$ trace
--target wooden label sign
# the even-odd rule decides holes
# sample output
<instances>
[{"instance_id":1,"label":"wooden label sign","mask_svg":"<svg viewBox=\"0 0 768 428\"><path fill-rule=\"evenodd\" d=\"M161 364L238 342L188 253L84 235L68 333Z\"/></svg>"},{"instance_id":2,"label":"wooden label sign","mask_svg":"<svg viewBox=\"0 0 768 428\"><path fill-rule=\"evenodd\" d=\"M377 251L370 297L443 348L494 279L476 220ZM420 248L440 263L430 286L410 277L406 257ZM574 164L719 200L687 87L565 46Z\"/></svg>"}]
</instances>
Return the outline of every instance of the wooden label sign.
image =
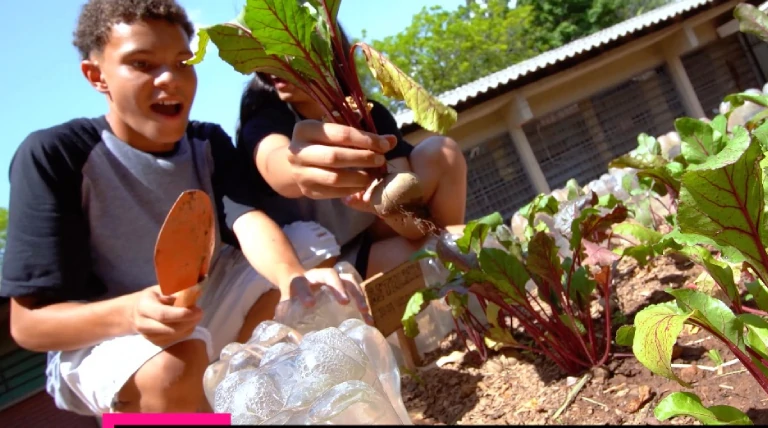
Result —
<instances>
[{"instance_id":1,"label":"wooden label sign","mask_svg":"<svg viewBox=\"0 0 768 428\"><path fill-rule=\"evenodd\" d=\"M426 287L419 261L408 261L385 273L378 274L363 282L362 287L376 328L386 337L403 328L401 320L408 302L412 295L417 291Z\"/></svg>"}]
</instances>

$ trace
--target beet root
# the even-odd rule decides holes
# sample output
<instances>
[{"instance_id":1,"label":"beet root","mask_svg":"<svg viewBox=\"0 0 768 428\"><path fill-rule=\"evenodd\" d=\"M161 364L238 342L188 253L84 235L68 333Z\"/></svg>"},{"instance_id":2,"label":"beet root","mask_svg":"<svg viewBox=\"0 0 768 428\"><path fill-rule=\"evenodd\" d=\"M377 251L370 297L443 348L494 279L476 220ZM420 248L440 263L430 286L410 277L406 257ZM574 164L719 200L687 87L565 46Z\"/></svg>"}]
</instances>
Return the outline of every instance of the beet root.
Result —
<instances>
[{"instance_id":1,"label":"beet root","mask_svg":"<svg viewBox=\"0 0 768 428\"><path fill-rule=\"evenodd\" d=\"M389 173L384 177L382 182L377 185L371 196L371 200L378 215L385 217L396 215L411 213L414 215L418 215L424 205L424 194L418 178L416 175L410 172L400 172L396 173Z\"/></svg>"}]
</instances>

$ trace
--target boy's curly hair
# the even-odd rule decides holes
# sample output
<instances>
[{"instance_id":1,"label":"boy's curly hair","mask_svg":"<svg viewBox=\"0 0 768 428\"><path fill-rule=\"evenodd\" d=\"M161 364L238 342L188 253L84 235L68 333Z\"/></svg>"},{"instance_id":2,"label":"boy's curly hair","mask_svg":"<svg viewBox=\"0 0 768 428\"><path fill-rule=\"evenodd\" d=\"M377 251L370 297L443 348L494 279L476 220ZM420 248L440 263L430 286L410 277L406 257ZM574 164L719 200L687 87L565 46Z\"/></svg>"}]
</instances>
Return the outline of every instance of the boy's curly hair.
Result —
<instances>
[{"instance_id":1,"label":"boy's curly hair","mask_svg":"<svg viewBox=\"0 0 768 428\"><path fill-rule=\"evenodd\" d=\"M138 21L150 19L163 20L171 23L180 25L190 39L194 34L194 26L189 20L185 10L174 0L89 0L82 8L74 35L73 44L78 50L82 59L86 59L94 52L101 52L107 43L112 25L120 23L132 24Z\"/></svg>"}]
</instances>

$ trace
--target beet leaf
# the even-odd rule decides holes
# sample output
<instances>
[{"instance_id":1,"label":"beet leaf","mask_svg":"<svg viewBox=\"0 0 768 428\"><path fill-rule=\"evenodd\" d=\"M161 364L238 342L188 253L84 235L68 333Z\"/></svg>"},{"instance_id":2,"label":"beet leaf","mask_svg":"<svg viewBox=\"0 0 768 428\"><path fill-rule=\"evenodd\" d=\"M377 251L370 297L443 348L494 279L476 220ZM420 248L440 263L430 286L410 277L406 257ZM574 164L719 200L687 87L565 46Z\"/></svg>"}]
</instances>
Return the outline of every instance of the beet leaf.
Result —
<instances>
[{"instance_id":1,"label":"beet leaf","mask_svg":"<svg viewBox=\"0 0 768 428\"><path fill-rule=\"evenodd\" d=\"M689 392L673 392L659 402L658 406L654 410L654 415L660 422L676 416L690 416L696 419L701 423L705 425L753 425L748 416L739 410L733 407L725 405L717 405L709 407L705 407L698 396Z\"/></svg>"},{"instance_id":2,"label":"beet leaf","mask_svg":"<svg viewBox=\"0 0 768 428\"><path fill-rule=\"evenodd\" d=\"M241 73L264 72L286 80L305 92L323 107L326 120L376 132L369 110L369 104L361 86L353 58L355 48L361 49L374 76L381 85L383 94L404 101L414 114L414 121L430 132L446 133L458 119L456 111L444 105L377 51L364 43L355 44L352 52L345 52L336 20L341 0L247 0L241 14L231 22L205 27L198 30L198 46L189 64L199 64L205 56L207 44L212 41L219 49L219 57ZM340 82L344 82L351 92L345 97ZM334 65L334 54L343 63Z\"/></svg>"},{"instance_id":3,"label":"beet leaf","mask_svg":"<svg viewBox=\"0 0 768 428\"><path fill-rule=\"evenodd\" d=\"M740 24L740 32L749 33L754 35L766 42L768 42L768 15L753 5L743 3L737 5L734 10L734 15Z\"/></svg>"},{"instance_id":4,"label":"beet leaf","mask_svg":"<svg viewBox=\"0 0 768 428\"><path fill-rule=\"evenodd\" d=\"M747 261L765 283L768 278L768 256L765 249L766 225L764 211L764 198L760 162L763 157L759 143L749 135L745 128L738 127L721 152L708 158L700 164L692 166L683 176L677 219L681 232L701 235L711 239L720 246L732 247L744 256Z\"/></svg>"}]
</instances>

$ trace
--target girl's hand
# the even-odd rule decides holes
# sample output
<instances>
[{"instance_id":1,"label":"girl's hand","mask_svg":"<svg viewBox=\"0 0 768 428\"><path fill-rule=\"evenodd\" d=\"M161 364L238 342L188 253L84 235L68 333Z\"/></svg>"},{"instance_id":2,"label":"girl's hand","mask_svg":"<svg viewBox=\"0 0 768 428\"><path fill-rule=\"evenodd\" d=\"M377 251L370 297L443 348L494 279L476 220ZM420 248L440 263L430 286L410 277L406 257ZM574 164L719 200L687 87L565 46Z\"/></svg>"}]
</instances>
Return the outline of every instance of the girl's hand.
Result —
<instances>
[{"instance_id":1,"label":"girl's hand","mask_svg":"<svg viewBox=\"0 0 768 428\"><path fill-rule=\"evenodd\" d=\"M344 197L368 189L374 179L364 170L383 166L387 163L384 154L393 149L398 141L394 135L380 136L342 125L309 120L304 120L295 125L289 148L288 162L291 169L291 175L304 196L314 199L330 199Z\"/></svg>"}]
</instances>

